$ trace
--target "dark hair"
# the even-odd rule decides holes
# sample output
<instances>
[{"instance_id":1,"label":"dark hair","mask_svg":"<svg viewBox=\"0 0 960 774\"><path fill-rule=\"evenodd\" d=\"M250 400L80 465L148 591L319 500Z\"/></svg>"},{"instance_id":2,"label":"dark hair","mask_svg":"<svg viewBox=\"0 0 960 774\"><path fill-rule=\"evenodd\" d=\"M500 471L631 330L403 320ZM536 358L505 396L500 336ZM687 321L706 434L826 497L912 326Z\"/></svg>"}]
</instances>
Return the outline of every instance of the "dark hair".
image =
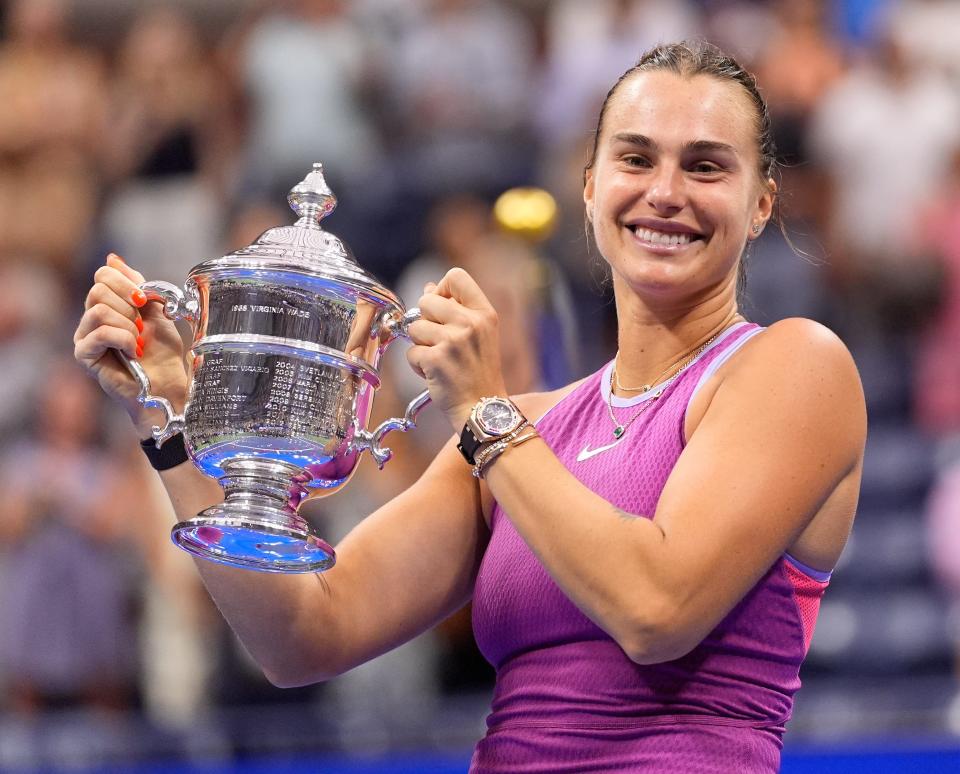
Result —
<instances>
[{"instance_id":1,"label":"dark hair","mask_svg":"<svg viewBox=\"0 0 960 774\"><path fill-rule=\"evenodd\" d=\"M660 45L644 53L635 65L622 74L606 95L599 114L590 158L584 169L584 184L588 171L594 167L605 117L610 101L622 83L635 74L654 71L668 71L687 78L699 75L706 75L740 85L749 96L756 112L755 122L759 160L758 174L763 183L777 175L776 151L768 108L759 90L755 77L741 66L734 58L726 54L716 46L705 41L685 41ZM742 259L738 276L738 297L742 294L746 280L745 264Z\"/></svg>"}]
</instances>

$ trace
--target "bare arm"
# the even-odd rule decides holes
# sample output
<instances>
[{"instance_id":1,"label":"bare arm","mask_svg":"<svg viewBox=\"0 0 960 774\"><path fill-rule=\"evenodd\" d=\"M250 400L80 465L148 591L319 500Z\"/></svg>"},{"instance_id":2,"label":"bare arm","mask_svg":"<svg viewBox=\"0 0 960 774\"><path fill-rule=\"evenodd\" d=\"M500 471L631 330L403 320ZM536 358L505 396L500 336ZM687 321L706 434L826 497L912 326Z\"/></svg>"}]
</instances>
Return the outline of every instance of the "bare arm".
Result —
<instances>
[{"instance_id":1,"label":"bare arm","mask_svg":"<svg viewBox=\"0 0 960 774\"><path fill-rule=\"evenodd\" d=\"M835 495L858 484L865 429L865 413L857 373L843 345L830 333L810 321L791 321L754 339L734 361L665 485L652 520L625 514L579 483L541 442L531 442L505 453L486 476L492 493L556 582L584 613L616 639L632 659L643 664L675 659L695 647L724 617L822 510L830 507ZM848 510L856 498L836 497ZM851 513L829 514L848 523Z\"/></svg>"},{"instance_id":2,"label":"bare arm","mask_svg":"<svg viewBox=\"0 0 960 774\"><path fill-rule=\"evenodd\" d=\"M337 546L337 564L322 574L278 575L239 570L198 559L197 565L207 589L232 628L271 681L282 688L326 680L403 643L445 618L468 601L487 536L480 509L479 490L455 449L449 444L414 485L364 520ZM160 474L179 518L188 518L220 496L219 486L187 463Z\"/></svg>"},{"instance_id":3,"label":"bare arm","mask_svg":"<svg viewBox=\"0 0 960 774\"><path fill-rule=\"evenodd\" d=\"M233 629L273 683L283 686L301 685L329 678L406 641L451 613L468 601L487 535L481 512L479 489L452 444L448 444L418 482L361 523L339 544L337 565L321 575L274 575L231 568L200 560L196 563L206 586ZM88 296L85 313L75 335L75 356L126 409L143 437L147 437L153 419L136 404L136 387L111 350L118 347L131 357L137 354L138 319L142 316L144 347L141 362L154 379L155 390L181 408L187 391L179 334L152 304L138 312L131 295L143 277L113 257L97 273L97 282ZM188 518L223 498L219 486L187 462L160 474L178 518Z\"/></svg>"},{"instance_id":4,"label":"bare arm","mask_svg":"<svg viewBox=\"0 0 960 774\"><path fill-rule=\"evenodd\" d=\"M716 374L721 381L667 481L654 514L625 514L586 487L538 439L507 451L492 464L486 478L489 489L529 547L568 597L640 664L679 658L698 644L766 572L817 520L811 555L836 558L846 537L856 500L866 426L864 399L855 367L844 345L824 327L805 319L780 322L750 342ZM462 269L452 269L419 300L424 319L409 326L416 345L408 350L408 360L425 375L436 405L442 407L453 427L460 427L481 395L504 395L500 374L490 367L497 357L497 316L475 282Z\"/></svg>"}]
</instances>

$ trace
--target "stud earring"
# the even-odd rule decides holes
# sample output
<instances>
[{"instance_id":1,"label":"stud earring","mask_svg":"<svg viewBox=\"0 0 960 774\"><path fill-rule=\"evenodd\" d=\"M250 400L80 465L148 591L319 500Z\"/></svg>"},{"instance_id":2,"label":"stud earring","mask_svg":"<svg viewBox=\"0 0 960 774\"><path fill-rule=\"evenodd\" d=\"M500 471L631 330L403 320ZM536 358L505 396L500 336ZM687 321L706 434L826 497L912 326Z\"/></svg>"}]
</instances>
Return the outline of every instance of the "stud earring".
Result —
<instances>
[{"instance_id":1,"label":"stud earring","mask_svg":"<svg viewBox=\"0 0 960 774\"><path fill-rule=\"evenodd\" d=\"M752 228L752 231L754 235L759 235L761 231L761 226L758 224L754 224Z\"/></svg>"}]
</instances>

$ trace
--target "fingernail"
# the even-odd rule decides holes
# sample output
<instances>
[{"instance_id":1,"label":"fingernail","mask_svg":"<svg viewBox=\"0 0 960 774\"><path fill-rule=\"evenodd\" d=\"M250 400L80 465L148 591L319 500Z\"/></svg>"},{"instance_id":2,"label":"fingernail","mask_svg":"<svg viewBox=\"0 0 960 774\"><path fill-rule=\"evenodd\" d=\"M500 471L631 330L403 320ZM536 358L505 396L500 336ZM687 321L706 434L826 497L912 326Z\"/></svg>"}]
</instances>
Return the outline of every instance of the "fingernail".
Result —
<instances>
[{"instance_id":1,"label":"fingernail","mask_svg":"<svg viewBox=\"0 0 960 774\"><path fill-rule=\"evenodd\" d=\"M136 352L137 358L141 358L143 355L143 347L138 344L138 346Z\"/></svg>"},{"instance_id":2,"label":"fingernail","mask_svg":"<svg viewBox=\"0 0 960 774\"><path fill-rule=\"evenodd\" d=\"M147 298L144 292L139 289L135 289L131 295L131 299L134 305L138 307L144 306L147 302Z\"/></svg>"},{"instance_id":3,"label":"fingernail","mask_svg":"<svg viewBox=\"0 0 960 774\"><path fill-rule=\"evenodd\" d=\"M136 343L137 341L138 349L142 350L145 346L145 342L142 336L137 336Z\"/></svg>"},{"instance_id":4,"label":"fingernail","mask_svg":"<svg viewBox=\"0 0 960 774\"><path fill-rule=\"evenodd\" d=\"M125 264L125 262L122 257L117 254L114 252L110 252L107 257L109 258L113 258Z\"/></svg>"},{"instance_id":5,"label":"fingernail","mask_svg":"<svg viewBox=\"0 0 960 774\"><path fill-rule=\"evenodd\" d=\"M138 331L142 333L144 329L144 324L141 317L138 316L135 320L135 325Z\"/></svg>"}]
</instances>

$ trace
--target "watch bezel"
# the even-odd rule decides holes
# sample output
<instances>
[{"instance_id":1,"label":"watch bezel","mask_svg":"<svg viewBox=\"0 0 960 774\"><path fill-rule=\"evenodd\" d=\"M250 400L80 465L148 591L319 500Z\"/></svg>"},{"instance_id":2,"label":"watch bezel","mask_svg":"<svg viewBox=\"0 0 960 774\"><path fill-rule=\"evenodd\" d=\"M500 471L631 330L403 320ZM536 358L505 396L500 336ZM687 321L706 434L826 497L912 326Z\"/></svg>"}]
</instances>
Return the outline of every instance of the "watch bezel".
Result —
<instances>
[{"instance_id":1,"label":"watch bezel","mask_svg":"<svg viewBox=\"0 0 960 774\"><path fill-rule=\"evenodd\" d=\"M506 398L496 396L480 401L476 406L474 418L477 428L488 438L498 438L511 432L523 421L523 416L512 401ZM505 428L495 428L488 424L483 415L492 405L503 405L509 410L511 417L510 423Z\"/></svg>"}]
</instances>

